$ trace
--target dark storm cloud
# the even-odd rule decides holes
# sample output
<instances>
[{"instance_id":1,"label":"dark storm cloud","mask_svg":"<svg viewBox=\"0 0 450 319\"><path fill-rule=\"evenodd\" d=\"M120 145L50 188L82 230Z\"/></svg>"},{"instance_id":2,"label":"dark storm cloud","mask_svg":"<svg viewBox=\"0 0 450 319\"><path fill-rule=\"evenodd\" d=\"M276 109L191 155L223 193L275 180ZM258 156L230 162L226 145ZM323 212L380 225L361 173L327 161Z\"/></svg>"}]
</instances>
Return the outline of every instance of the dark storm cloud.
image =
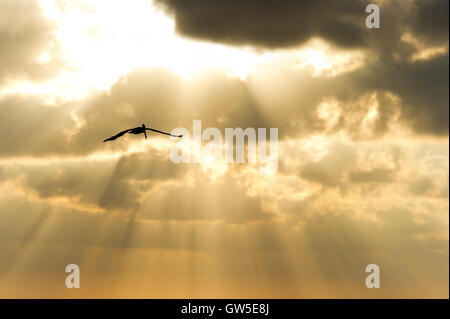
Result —
<instances>
[{"instance_id":1,"label":"dark storm cloud","mask_svg":"<svg viewBox=\"0 0 450 319\"><path fill-rule=\"evenodd\" d=\"M408 60L416 51L411 50L401 59L382 54L376 59L369 59L366 65L354 71L331 77L313 77L304 69L294 71L281 68L267 70L271 77L261 84L257 73L248 80L250 87L255 90L255 98L259 106L270 120L269 124L281 128L279 136L294 134L298 135L324 131L324 123L317 117L316 110L320 103L330 98L336 99L339 103L342 112L339 116L337 124L328 132L331 133L343 130L354 139L367 138L361 134L364 128L363 121L370 109L370 101L367 97L374 93L378 106L375 122L369 137L375 138L389 132L392 122L398 121L418 134L448 135L449 119L449 64L448 53L427 59L413 62ZM398 103L392 98L392 94L399 99Z\"/></svg>"},{"instance_id":2,"label":"dark storm cloud","mask_svg":"<svg viewBox=\"0 0 450 319\"><path fill-rule=\"evenodd\" d=\"M449 119L449 60L447 54L426 60L413 62L401 61L384 56L384 60L375 63L370 63L365 67L351 74L344 75L341 80L351 86L353 92L361 92L373 90L384 92L392 92L401 98L401 120L419 133L429 133L439 135L448 135ZM389 112L389 101L384 100L385 111Z\"/></svg>"},{"instance_id":3,"label":"dark storm cloud","mask_svg":"<svg viewBox=\"0 0 450 319\"><path fill-rule=\"evenodd\" d=\"M331 0L333 1L311 0L302 1L292 0L283 1L253 0L236 0L222 1L200 0L153 0L157 4L164 8L174 16L178 32L184 35L217 42L236 44L247 44L275 48L299 45L316 36L324 39L339 46L348 47L371 45L373 33L367 32L365 21L367 14L364 8L370 3L363 1ZM398 36L398 32L410 30L424 36L428 39L438 39L445 41L448 36L448 2L439 0L419 0L415 1L393 1L380 3L381 12L382 30L374 30L382 37L376 36L378 42L385 37L384 44L392 46L391 38Z\"/></svg>"},{"instance_id":4,"label":"dark storm cloud","mask_svg":"<svg viewBox=\"0 0 450 319\"><path fill-rule=\"evenodd\" d=\"M185 35L222 43L243 44L259 47L276 48L300 45L315 35L339 46L358 46L367 50L370 56L368 65L354 72L328 80L320 81L308 79L309 83L299 84L298 91L308 87L308 102L317 103L314 99L315 87L320 87L319 97L330 95L347 97L346 101L370 91L392 92L402 99L402 120L419 133L443 135L448 134L448 80L449 76L448 53L420 61L410 61L419 49L401 39L407 32L426 45L442 46L448 45L448 2L437 0L412 1L387 1L380 4L381 12L381 29L367 29L364 24L366 14L364 8L369 3L356 1L285 1L281 2L250 0L246 1L172 0L157 0L156 3L164 6L174 15L178 32ZM381 134L387 129L386 123L392 116L392 109L388 103L384 103L376 133ZM302 107L302 117L307 118L312 116L308 110L315 109L313 105ZM297 98L297 106L294 111L289 110L289 116L301 108L297 107L305 98ZM306 120L303 125L318 125L317 121ZM276 83L278 79L274 76L272 81Z\"/></svg>"},{"instance_id":5,"label":"dark storm cloud","mask_svg":"<svg viewBox=\"0 0 450 319\"><path fill-rule=\"evenodd\" d=\"M45 18L37 2L29 0L2 0L0 3L0 84L6 79L25 78L29 78L33 80L41 80L53 75L62 67L63 63L61 59L58 44L53 34L56 25ZM47 53L49 60L42 62L38 60L43 53Z\"/></svg>"},{"instance_id":6,"label":"dark storm cloud","mask_svg":"<svg viewBox=\"0 0 450 319\"><path fill-rule=\"evenodd\" d=\"M444 41L448 41L449 33L449 1L433 0L418 0L414 3L411 23L411 27L415 34L419 35L421 39L430 43L438 43Z\"/></svg>"},{"instance_id":7,"label":"dark storm cloud","mask_svg":"<svg viewBox=\"0 0 450 319\"><path fill-rule=\"evenodd\" d=\"M177 31L184 35L218 42L234 44L249 44L271 48L293 46L302 43L314 36L322 37L340 46L349 47L364 45L363 14L365 6L362 1L344 1L340 0L326 1L304 1L290 0L286 1L236 0L221 1L199 0L156 0L155 3L161 5L174 15Z\"/></svg>"}]
</instances>

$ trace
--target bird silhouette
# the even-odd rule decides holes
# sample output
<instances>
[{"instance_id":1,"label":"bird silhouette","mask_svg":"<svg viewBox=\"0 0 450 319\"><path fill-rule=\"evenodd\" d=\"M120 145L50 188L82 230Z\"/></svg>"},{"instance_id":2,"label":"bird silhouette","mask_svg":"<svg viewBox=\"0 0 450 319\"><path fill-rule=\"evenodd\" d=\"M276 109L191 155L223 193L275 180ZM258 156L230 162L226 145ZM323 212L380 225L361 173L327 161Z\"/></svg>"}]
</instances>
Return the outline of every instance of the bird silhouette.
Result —
<instances>
[{"instance_id":1,"label":"bird silhouette","mask_svg":"<svg viewBox=\"0 0 450 319\"><path fill-rule=\"evenodd\" d=\"M103 142L111 141L116 139L122 136L127 133L134 134L140 134L144 133L145 138L147 139L147 137L146 130L151 131L175 137L182 137L182 135L175 135L161 131L155 129L149 128L146 127L143 123L142 126L124 130L115 135L104 140Z\"/></svg>"}]
</instances>

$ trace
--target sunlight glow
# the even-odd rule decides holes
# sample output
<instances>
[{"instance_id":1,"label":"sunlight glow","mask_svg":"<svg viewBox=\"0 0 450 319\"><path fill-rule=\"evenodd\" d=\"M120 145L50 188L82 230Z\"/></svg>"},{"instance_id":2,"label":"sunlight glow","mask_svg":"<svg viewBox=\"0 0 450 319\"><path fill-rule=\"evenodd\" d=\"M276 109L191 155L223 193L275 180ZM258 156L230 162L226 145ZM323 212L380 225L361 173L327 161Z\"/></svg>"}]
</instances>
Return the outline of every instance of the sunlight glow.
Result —
<instances>
[{"instance_id":1,"label":"sunlight glow","mask_svg":"<svg viewBox=\"0 0 450 319\"><path fill-rule=\"evenodd\" d=\"M294 65L294 69L312 65L314 75L334 76L340 73L350 71L362 65L364 55L360 53L338 51L315 38L302 47L287 50L267 51L258 51L243 47L236 47L187 39L176 34L174 21L163 12L153 6L150 0L122 1L104 1L100 0L84 1L72 1L38 0L46 17L58 25L55 33L62 55L53 58L65 60L65 68L58 76L41 83L22 81L11 83L0 93L7 94L22 92L47 96L48 104L55 104L58 99L64 101L83 98L92 91L107 90L121 76L130 72L139 67L164 67L184 78L191 77L211 69L222 69L231 77L235 77L245 80L257 65L269 61L278 61ZM42 63L50 61L55 52L42 52L37 58Z\"/></svg>"}]
</instances>

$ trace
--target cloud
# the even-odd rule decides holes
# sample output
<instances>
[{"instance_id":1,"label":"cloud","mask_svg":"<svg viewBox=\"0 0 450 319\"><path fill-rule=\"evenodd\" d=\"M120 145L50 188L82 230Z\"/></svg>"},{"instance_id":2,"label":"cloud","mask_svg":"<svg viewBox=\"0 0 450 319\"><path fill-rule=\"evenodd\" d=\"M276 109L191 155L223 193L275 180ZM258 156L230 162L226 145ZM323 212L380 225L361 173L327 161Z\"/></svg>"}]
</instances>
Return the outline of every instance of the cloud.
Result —
<instances>
[{"instance_id":1,"label":"cloud","mask_svg":"<svg viewBox=\"0 0 450 319\"><path fill-rule=\"evenodd\" d=\"M354 148L341 144L331 146L328 154L316 162L308 162L301 170L300 175L305 179L318 182L326 185L335 186L339 184L343 175L345 169L352 166L355 160L355 152Z\"/></svg>"},{"instance_id":2,"label":"cloud","mask_svg":"<svg viewBox=\"0 0 450 319\"><path fill-rule=\"evenodd\" d=\"M449 31L448 25L449 23L448 15L449 9L449 5L448 1L443 1L426 0L422 1L415 1L413 9L412 29L414 30L415 34L419 35L421 39L429 43L439 43L447 41L448 43Z\"/></svg>"},{"instance_id":3,"label":"cloud","mask_svg":"<svg viewBox=\"0 0 450 319\"><path fill-rule=\"evenodd\" d=\"M69 130L74 127L75 123L70 114L71 110L70 106L65 105L55 106L49 106L44 103L44 99L40 96L24 95L7 95L0 98L0 135L9 137L0 139L0 156L13 156L36 155L63 153L68 152L68 147L65 133Z\"/></svg>"},{"instance_id":4,"label":"cloud","mask_svg":"<svg viewBox=\"0 0 450 319\"><path fill-rule=\"evenodd\" d=\"M155 297L199 296L221 286L218 297L345 297L443 297L448 290L448 248L448 48L448 3L440 1L382 1L382 29L369 31L363 26L365 3L344 1L271 3L264 1L158 1L174 14L178 32L188 36L226 44L245 45L277 55L278 49L292 48L276 58L258 62L245 80L229 77L225 70L212 70L186 79L162 68L139 68L122 75L111 87L68 102L56 98L52 104L46 96L21 93L0 95L0 271L2 279L0 295L63 296L67 291L58 277L68 263L80 263L86 285L98 286L92 296L97 297L131 290L139 297L148 297L148 287L158 280L165 291L154 289ZM141 136L127 135L111 144L101 141L121 130L142 124L166 131L182 126L190 130L194 119L200 119L204 128L275 127L279 130L280 169L272 175L261 174L257 165L173 164L168 156L172 140L152 133L147 141ZM17 23L0 24L0 37L7 46L0 51L0 82L18 78L43 79L55 73L58 51L53 34L56 27L47 21L37 5L23 1L5 1L0 4L0 21L8 21L7 8ZM344 51L361 62L357 67L338 72L315 72L313 67L301 65L299 46L318 36L328 57ZM364 266L375 262L382 267L385 289L380 292L364 289ZM68 12L72 6L93 14L95 8L80 1L57 1L55 9ZM50 55L49 62L35 62L46 50ZM52 290L35 289L39 279ZM27 282L21 287L16 278Z\"/></svg>"},{"instance_id":5,"label":"cloud","mask_svg":"<svg viewBox=\"0 0 450 319\"><path fill-rule=\"evenodd\" d=\"M177 31L184 35L217 42L236 44L249 44L267 47L284 47L297 45L315 36L320 36L338 45L348 47L360 46L364 44L364 32L361 27L364 5L359 1L350 2L337 0L329 1L285 1L281 3L275 3L268 1L247 0L243 1L228 1L224 2L197 0L182 1L174 0L158 0L154 2L169 10L175 18Z\"/></svg>"},{"instance_id":6,"label":"cloud","mask_svg":"<svg viewBox=\"0 0 450 319\"><path fill-rule=\"evenodd\" d=\"M43 80L55 75L62 68L63 64L57 41L53 33L57 26L47 19L43 14L42 10L36 2L29 0L5 0L0 3L0 43L2 43L0 51L0 84L6 80L17 79ZM41 59L44 55L45 59Z\"/></svg>"},{"instance_id":7,"label":"cloud","mask_svg":"<svg viewBox=\"0 0 450 319\"><path fill-rule=\"evenodd\" d=\"M291 296L371 296L364 286L364 267L370 263L376 263L382 268L385 285L383 296L435 296L446 292L440 284L448 275L448 239L437 234L446 233L446 226L434 212L417 221L417 212L393 207L389 210L376 210L377 220L369 220L353 214L338 212L305 216L304 222L297 231L292 231L289 225L274 221L250 224L244 227L222 223L150 222L135 220L130 234L130 220L117 215L84 213L74 210L53 209L46 203L30 205L15 197L13 202L0 201L0 243L0 252L3 257L0 262L0 272L5 275L3 283L9 283L11 272L26 277L37 273L52 287L54 281L61 282L61 277L51 278L64 269L67 264L76 262L83 269L85 286L92 284L92 276L102 274L102 280L94 282L101 286L120 275L121 281L116 283L123 289L148 287L149 264L152 276L167 278L164 285L178 286L188 278L195 281L201 295L205 294L203 280L213 278L216 283L235 282L227 293L234 295L247 286L255 287L253 282L237 280L241 278L253 278L267 288L275 288L283 281L283 290ZM57 293L66 287L57 284L50 292ZM260 292L252 290L243 295L259 296ZM419 294L410 287L424 285ZM308 289L313 282L316 288L323 285L324 289ZM136 275L140 278L139 282L129 282ZM181 291L188 293L189 289L181 284ZM279 292L271 290L271 295L284 295ZM308 292L297 289L306 285ZM13 293L2 291L3 296ZM106 292L96 292L98 297Z\"/></svg>"},{"instance_id":8,"label":"cloud","mask_svg":"<svg viewBox=\"0 0 450 319\"><path fill-rule=\"evenodd\" d=\"M350 2L341 0L325 1L285 1L281 3L253 0L220 2L204 0L156 0L155 3L165 9L174 16L177 31L183 35L201 39L230 44L245 45L252 45L260 47L276 48L301 45L314 37L319 37L338 46L347 47L366 47L382 45L385 49L388 47L398 49L398 41L392 44L392 39L399 39L400 33L409 30L431 42L448 40L448 2L435 0L417 1L384 1L378 5L381 7L381 29L374 32L368 32L364 23L367 14L364 10L368 3L361 1L354 1Z\"/></svg>"},{"instance_id":9,"label":"cloud","mask_svg":"<svg viewBox=\"0 0 450 319\"><path fill-rule=\"evenodd\" d=\"M119 276L126 284L120 287L140 287L146 283L149 265L153 265L151 276L176 277L178 285L186 278L195 279L199 288L205 271L217 281L225 283L249 275L266 287L276 287L282 281L286 287L283 293L271 291L271 296L366 296L367 290L362 285L365 265L376 262L382 268L386 290L379 296L439 296L442 292L442 280L448 273L448 199L426 194L411 195L409 180L413 172L429 177L448 174L446 151L433 143L419 147L412 145L381 144L376 139L369 142L325 144L326 152L317 158L314 145L299 141L300 147L292 146L291 153L285 151L287 171L270 177L261 175L247 166L230 169L219 178L212 178L197 165L176 165L167 160L165 152L152 148L114 158L67 158L36 162L3 160L0 170L2 177L0 185L0 270L8 282L12 273L26 277L38 271L42 279L52 276L70 263L76 262L83 270L85 280L101 272L105 278L95 283L104 286L106 280ZM289 166L294 161L304 168L312 163L331 176L327 178L305 179ZM416 286L423 281L436 288L418 293L406 283ZM243 293L241 280L238 286L230 288L230 294ZM141 274L141 281L131 284L132 274ZM310 291L312 285L326 288ZM307 285L307 292L297 288ZM281 142L281 149L290 142ZM175 285L169 279L165 285ZM95 292L98 297L106 292ZM57 284L53 291L60 291ZM327 187L315 187L320 183Z\"/></svg>"},{"instance_id":10,"label":"cloud","mask_svg":"<svg viewBox=\"0 0 450 319\"><path fill-rule=\"evenodd\" d=\"M0 98L0 133L10 138L1 140L0 157L27 156L84 155L104 151L122 151L129 148L130 135L111 143L100 143L106 138L123 129L137 126L144 122L147 126L166 131L180 126L192 131L193 120L200 119L204 128L216 127L223 131L228 127L278 128L280 140L305 137L317 134L332 135L342 133L354 140L376 139L390 133L394 124L412 129L418 134L448 135L448 91L445 85L449 80L441 69L441 63L447 63L443 57L417 63L394 64L385 70L372 69L380 66L368 66L360 70L330 78L324 77L314 77L306 70L289 70L272 66L267 70L256 71L248 81L228 78L225 73L206 74L196 80L185 80L164 69L138 69L120 78L108 92L97 92L83 100L48 105L43 97L27 95L7 95ZM335 119L330 123L330 112L335 112ZM428 68L430 64L435 64L432 70ZM271 74L270 81L264 73ZM150 142L157 136L151 135Z\"/></svg>"},{"instance_id":11,"label":"cloud","mask_svg":"<svg viewBox=\"0 0 450 319\"><path fill-rule=\"evenodd\" d=\"M378 183L389 182L393 181L396 172L392 169L382 168L378 168L370 170L357 170L349 172L349 177L350 181L358 183Z\"/></svg>"},{"instance_id":12,"label":"cloud","mask_svg":"<svg viewBox=\"0 0 450 319\"><path fill-rule=\"evenodd\" d=\"M404 123L413 128L416 133L424 134L448 135L448 81L449 77L448 70L448 50L447 53L425 61L418 61L414 63L405 61L399 61L387 58L374 64L370 64L363 68L353 74L345 76L343 80L350 84L355 91L362 91L375 90L383 92L392 92L401 99L401 119ZM388 99L383 102L389 103Z\"/></svg>"},{"instance_id":13,"label":"cloud","mask_svg":"<svg viewBox=\"0 0 450 319\"><path fill-rule=\"evenodd\" d=\"M328 187L338 187L343 188L348 187L352 184L379 183L391 183L396 181L396 177L401 171L401 160L397 157L401 157L400 151L396 148L391 146L388 150L383 151L383 155L380 154L374 155L377 149L367 148L350 144L334 143L329 146L326 155L317 160L311 161L305 160L299 171L299 176L311 182L316 182Z\"/></svg>"},{"instance_id":14,"label":"cloud","mask_svg":"<svg viewBox=\"0 0 450 319\"><path fill-rule=\"evenodd\" d=\"M263 207L262 203L263 199L262 196L249 196L245 187L239 185L239 180L228 176L216 181L210 181L200 176L192 183L179 183L158 189L150 193L143 203L142 210L142 218L153 220L197 221L201 220L210 221L224 221L228 223L245 224L254 221L266 221L274 218L273 212L268 209Z\"/></svg>"},{"instance_id":15,"label":"cloud","mask_svg":"<svg viewBox=\"0 0 450 319\"><path fill-rule=\"evenodd\" d=\"M156 2L167 8L174 16L178 32L185 35L222 43L241 44L272 49L305 44L310 38L317 37L339 46L363 49L367 53L366 65L355 71L326 81L322 80L309 79L295 86L300 93L304 89L307 93L307 98L288 96L284 100L295 102L296 108L292 111L302 110L302 117L309 118L309 111L318 103L315 88L320 87L320 97L329 96L338 96L348 101L372 92L392 93L401 99L401 119L420 134L429 134L448 135L448 4L444 1L406 1L394 2L386 1L381 4L382 28L368 30L364 25L366 3L355 1L285 1L281 4L264 1L230 1L224 2L195 0L191 1L161 0ZM406 34L410 34L425 46L436 46L447 47L442 53L428 58L423 61L411 61L422 49L403 40ZM384 99L379 121L386 122L392 117L392 104ZM275 88L278 81L283 81L272 75L271 80ZM270 107L279 108L283 104L283 99L281 101ZM313 104L300 107L304 102ZM378 134L384 130L379 125ZM289 78L291 74L282 74Z\"/></svg>"},{"instance_id":16,"label":"cloud","mask_svg":"<svg viewBox=\"0 0 450 319\"><path fill-rule=\"evenodd\" d=\"M172 163L165 152L148 147L144 152L123 155L118 158L84 160L79 158L58 160L44 166L13 163L5 166L1 181L5 183L11 183L18 193L23 194L32 202L55 203L62 208L74 209L86 212L116 214L147 220L166 221L217 221L240 224L255 221L265 221L274 218L273 210L264 206L262 197L249 195L245 186L240 184L240 179L228 174L217 180L213 179L198 165L192 166Z\"/></svg>"},{"instance_id":17,"label":"cloud","mask_svg":"<svg viewBox=\"0 0 450 319\"><path fill-rule=\"evenodd\" d=\"M2 178L3 182L15 180L17 188L35 201L60 202L65 206L92 212L128 212L139 209L141 198L158 183L178 178L183 173L180 168L169 160L166 155L150 147L145 153L135 153L121 156L117 158L90 160L75 158L64 160L56 160L43 167L39 164L35 165L20 164L10 165L6 167Z\"/></svg>"},{"instance_id":18,"label":"cloud","mask_svg":"<svg viewBox=\"0 0 450 319\"><path fill-rule=\"evenodd\" d=\"M26 95L2 96L0 100L0 134L10 136L0 142L0 157L88 154L106 150L126 150L129 144L123 139L107 145L98 142L118 131L144 123L150 126L169 131L175 127L191 128L193 119L201 119L204 125L223 129L227 127L278 127L280 140L318 134L333 135L343 133L354 140L378 138L390 133L393 124L411 128L415 134L448 136L448 51L419 60L410 59L421 50L402 38L408 31L419 41L436 45L448 45L446 13L441 10L446 4L430 0L419 2L403 2L404 10L396 10L391 2L382 2L383 28L367 33L370 43L364 46L364 62L359 68L333 76L316 75L307 67L294 68L288 63L279 62L259 64L245 81L228 77L224 71L209 72L194 79L183 79L167 70L139 68L123 76L106 92L95 92L81 100L68 103L58 102L50 107L43 97ZM44 18L39 7L23 0L2 2L12 12L5 21L19 14L16 30L10 30L10 22L0 25L0 36L6 37L4 43L9 43L0 53L8 63L0 66L0 72L23 73L38 53L55 41L52 34L53 26ZM328 4L292 1L273 8L268 18L278 19L277 10L301 14L303 8L317 12L317 17L299 21L323 24L332 18L331 9L351 13L342 17L352 17L352 9L360 4L335 1ZM222 4L224 12L240 12L239 7L252 8L257 4L261 6L249 19L253 23L259 13L265 12L270 3L246 1L231 7L233 2ZM191 9L179 13L187 15L217 9L217 2L193 1ZM320 110L327 107L331 100L335 104L336 120L330 125L330 114L321 115ZM165 5L172 6L175 11L189 2L168 1ZM434 11L441 13L427 24L427 28L420 27ZM301 32L310 32L308 28L300 28ZM16 66L24 69L20 71L12 71ZM17 45L27 46L18 50ZM247 11L241 10L244 17Z\"/></svg>"}]
</instances>

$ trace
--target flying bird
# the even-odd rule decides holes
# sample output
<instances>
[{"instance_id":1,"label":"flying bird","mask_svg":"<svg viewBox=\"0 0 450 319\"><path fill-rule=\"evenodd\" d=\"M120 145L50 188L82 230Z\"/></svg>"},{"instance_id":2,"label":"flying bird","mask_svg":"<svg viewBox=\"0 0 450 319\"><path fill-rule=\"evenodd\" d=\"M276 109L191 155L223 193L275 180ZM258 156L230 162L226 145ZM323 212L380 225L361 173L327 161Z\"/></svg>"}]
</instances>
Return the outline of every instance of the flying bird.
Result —
<instances>
[{"instance_id":1,"label":"flying bird","mask_svg":"<svg viewBox=\"0 0 450 319\"><path fill-rule=\"evenodd\" d=\"M142 126L124 130L115 135L104 140L103 142L111 141L116 139L122 136L127 133L134 134L139 134L144 133L145 138L147 139L147 135L146 132L147 130L175 137L182 137L182 135L175 135L161 131L155 129L149 128L146 127L143 123Z\"/></svg>"}]
</instances>

